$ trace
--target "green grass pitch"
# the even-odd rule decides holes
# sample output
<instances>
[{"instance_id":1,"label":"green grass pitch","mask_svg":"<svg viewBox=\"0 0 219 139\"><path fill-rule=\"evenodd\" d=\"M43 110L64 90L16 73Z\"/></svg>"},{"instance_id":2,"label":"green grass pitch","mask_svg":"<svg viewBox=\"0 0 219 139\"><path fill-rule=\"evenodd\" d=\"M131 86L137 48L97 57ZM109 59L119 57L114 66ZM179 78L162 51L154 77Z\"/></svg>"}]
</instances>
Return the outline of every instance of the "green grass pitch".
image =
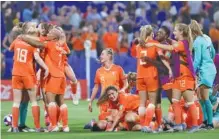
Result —
<instances>
[{"instance_id":1,"label":"green grass pitch","mask_svg":"<svg viewBox=\"0 0 219 139\"><path fill-rule=\"evenodd\" d=\"M56 133L8 133L7 131L8 127L6 127L1 121L1 138L4 139L92 139L90 138L97 139L219 139L219 129L215 129L214 131L201 131L196 133L190 134L186 132L178 133L170 133L150 134L146 134L139 132L116 132L110 133L104 132L94 133L83 129L84 124L90 121L92 117L93 118L96 118L98 114L98 110L95 105L93 106L94 110L91 114L88 111L88 102L86 101L80 101L80 103L78 106L74 106L71 101L66 101L69 111L69 121L70 133L60 133L62 132ZM1 120L2 122L4 116L7 114L11 113L11 110L12 102L1 102ZM28 112L27 123L28 126L33 127L33 120L31 112L31 108L29 104ZM164 115L167 113L168 101L165 99L163 99L162 106L163 111ZM44 126L43 119L44 121L43 115L42 102L40 102L41 106L41 125Z\"/></svg>"}]
</instances>

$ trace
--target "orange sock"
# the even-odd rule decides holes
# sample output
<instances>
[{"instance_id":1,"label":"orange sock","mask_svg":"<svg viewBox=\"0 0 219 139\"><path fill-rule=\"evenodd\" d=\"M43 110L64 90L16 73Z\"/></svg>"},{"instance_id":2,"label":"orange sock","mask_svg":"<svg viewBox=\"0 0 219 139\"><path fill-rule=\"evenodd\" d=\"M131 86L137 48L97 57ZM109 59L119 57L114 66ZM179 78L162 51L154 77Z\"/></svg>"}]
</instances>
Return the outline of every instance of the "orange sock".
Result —
<instances>
[{"instance_id":1,"label":"orange sock","mask_svg":"<svg viewBox=\"0 0 219 139\"><path fill-rule=\"evenodd\" d=\"M56 119L57 117L57 122L60 122L61 118L60 113L60 108L57 104L56 107L57 111L57 115Z\"/></svg>"},{"instance_id":2,"label":"orange sock","mask_svg":"<svg viewBox=\"0 0 219 139\"><path fill-rule=\"evenodd\" d=\"M147 108L146 111L146 112L145 116L146 114L145 119L145 126L149 126L151 121L152 121L153 117L155 113L155 108L154 104L152 104L150 103Z\"/></svg>"},{"instance_id":3,"label":"orange sock","mask_svg":"<svg viewBox=\"0 0 219 139\"><path fill-rule=\"evenodd\" d=\"M32 106L32 112L34 120L35 128L40 128L40 110L39 106Z\"/></svg>"},{"instance_id":4,"label":"orange sock","mask_svg":"<svg viewBox=\"0 0 219 139\"><path fill-rule=\"evenodd\" d=\"M57 124L57 108L55 102L51 102L48 107L48 110L49 116L52 126L56 126Z\"/></svg>"},{"instance_id":5,"label":"orange sock","mask_svg":"<svg viewBox=\"0 0 219 139\"><path fill-rule=\"evenodd\" d=\"M72 94L76 94L77 92L77 83L73 83L72 82L71 87Z\"/></svg>"},{"instance_id":6,"label":"orange sock","mask_svg":"<svg viewBox=\"0 0 219 139\"><path fill-rule=\"evenodd\" d=\"M142 126L144 126L145 118L145 112L146 108L142 106L141 105L138 109L139 119L141 127Z\"/></svg>"},{"instance_id":7,"label":"orange sock","mask_svg":"<svg viewBox=\"0 0 219 139\"><path fill-rule=\"evenodd\" d=\"M12 121L12 127L16 127L14 128L18 127L18 123L19 113L19 108L17 107L12 107L12 118L13 116Z\"/></svg>"},{"instance_id":8,"label":"orange sock","mask_svg":"<svg viewBox=\"0 0 219 139\"><path fill-rule=\"evenodd\" d=\"M182 122L182 110L180 104L180 102L179 101L175 102L177 101L173 102L172 106L173 108L175 123L177 124L181 124Z\"/></svg>"},{"instance_id":9,"label":"orange sock","mask_svg":"<svg viewBox=\"0 0 219 139\"><path fill-rule=\"evenodd\" d=\"M61 104L60 111L61 117L63 125L63 127L69 126L68 125L68 111L67 106L68 105L64 104L62 106Z\"/></svg>"},{"instance_id":10,"label":"orange sock","mask_svg":"<svg viewBox=\"0 0 219 139\"><path fill-rule=\"evenodd\" d=\"M162 123L162 109L160 108L156 108L155 111L156 118L158 126L160 126Z\"/></svg>"},{"instance_id":11,"label":"orange sock","mask_svg":"<svg viewBox=\"0 0 219 139\"><path fill-rule=\"evenodd\" d=\"M192 104L190 105L188 110L191 116L192 124L192 126L198 126L198 119L197 115L196 106L195 104Z\"/></svg>"}]
</instances>

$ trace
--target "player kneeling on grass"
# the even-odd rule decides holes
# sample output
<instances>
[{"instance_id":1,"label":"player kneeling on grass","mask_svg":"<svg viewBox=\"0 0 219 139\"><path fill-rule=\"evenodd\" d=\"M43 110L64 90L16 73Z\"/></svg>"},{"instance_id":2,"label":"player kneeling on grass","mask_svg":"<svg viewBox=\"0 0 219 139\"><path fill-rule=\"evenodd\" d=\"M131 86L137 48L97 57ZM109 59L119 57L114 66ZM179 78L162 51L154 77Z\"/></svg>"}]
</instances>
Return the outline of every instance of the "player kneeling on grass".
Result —
<instances>
[{"instance_id":1,"label":"player kneeling on grass","mask_svg":"<svg viewBox=\"0 0 219 139\"><path fill-rule=\"evenodd\" d=\"M105 131L114 131L119 123L120 122L126 122L122 125L128 130L139 130L141 129L141 125L137 126L139 123L139 117L137 113L139 106L139 96L135 95L127 94L123 93L119 93L116 87L112 86L108 86L110 87L107 87L104 94L98 101L98 105L100 105L105 102L108 101L116 105L117 105L118 111L118 112L114 119L113 120L112 126ZM137 128L138 127L140 128Z\"/></svg>"}]
</instances>

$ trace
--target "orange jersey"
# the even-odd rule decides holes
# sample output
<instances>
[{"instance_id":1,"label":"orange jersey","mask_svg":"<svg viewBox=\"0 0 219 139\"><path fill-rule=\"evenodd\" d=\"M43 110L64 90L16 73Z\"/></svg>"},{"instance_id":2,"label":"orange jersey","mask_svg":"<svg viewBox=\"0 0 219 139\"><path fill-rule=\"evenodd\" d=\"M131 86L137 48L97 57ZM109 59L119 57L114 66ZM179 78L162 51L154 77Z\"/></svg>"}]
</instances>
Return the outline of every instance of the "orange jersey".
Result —
<instances>
[{"instance_id":1,"label":"orange jersey","mask_svg":"<svg viewBox=\"0 0 219 139\"><path fill-rule=\"evenodd\" d=\"M14 61L12 75L22 76L35 75L35 71L34 60L34 52L38 51L37 50L37 49L31 46L25 42L21 40L17 39L15 39L10 46L10 48L9 49L14 51L14 55L13 59Z\"/></svg>"},{"instance_id":2,"label":"orange jersey","mask_svg":"<svg viewBox=\"0 0 219 139\"><path fill-rule=\"evenodd\" d=\"M120 110L125 111L123 112L133 111L137 112L140 104L140 99L139 95L135 95L129 94L119 93L118 99L119 109Z\"/></svg>"},{"instance_id":3,"label":"orange jersey","mask_svg":"<svg viewBox=\"0 0 219 139\"><path fill-rule=\"evenodd\" d=\"M65 44L61 47L63 47L63 51L64 49L67 53L68 55L70 53L70 49L68 48L67 43L63 43ZM63 55L63 61L64 65L67 65L68 63L68 57L65 55Z\"/></svg>"},{"instance_id":4,"label":"orange jersey","mask_svg":"<svg viewBox=\"0 0 219 139\"><path fill-rule=\"evenodd\" d=\"M82 36L83 41L90 40L91 40L91 50L95 50L96 48L96 43L98 39L98 35L95 33L84 33Z\"/></svg>"},{"instance_id":5,"label":"orange jersey","mask_svg":"<svg viewBox=\"0 0 219 139\"><path fill-rule=\"evenodd\" d=\"M125 75L123 70L122 67L113 64L111 68L108 70L103 67L100 67L96 72L95 80L94 83L96 84L100 84L102 89L101 93L102 92L103 92L105 88L107 88L109 86L115 86L119 88L120 88L121 80L124 80L125 79Z\"/></svg>"},{"instance_id":6,"label":"orange jersey","mask_svg":"<svg viewBox=\"0 0 219 139\"><path fill-rule=\"evenodd\" d=\"M182 64L180 64L180 75L183 76L191 76L192 78L192 74L188 67ZM184 45L182 41L180 41L179 40L178 45L177 47L174 47L174 51L177 52L179 52L183 54L184 56L185 54L186 56L185 49ZM180 60L183 61L185 61L187 63L186 57L184 57L180 56Z\"/></svg>"},{"instance_id":7,"label":"orange jersey","mask_svg":"<svg viewBox=\"0 0 219 139\"><path fill-rule=\"evenodd\" d=\"M117 49L118 45L118 34L116 33L110 33L108 32L104 34L103 37L103 41L106 48L110 48L113 49L114 52L117 52L118 48Z\"/></svg>"},{"instance_id":8,"label":"orange jersey","mask_svg":"<svg viewBox=\"0 0 219 139\"><path fill-rule=\"evenodd\" d=\"M150 47L146 47L144 48L139 45L136 47L136 51L137 53L136 58L138 59L137 66L137 78L154 77L156 77L158 75L157 68L151 64L146 62L141 59L141 57L147 56L148 57L152 59L156 60L157 57L159 52L162 52L161 49L160 49L155 46ZM157 41L151 40L149 40L148 43L157 43Z\"/></svg>"},{"instance_id":9,"label":"orange jersey","mask_svg":"<svg viewBox=\"0 0 219 139\"><path fill-rule=\"evenodd\" d=\"M46 53L45 49L41 49L40 52L40 56L44 61ZM39 38L41 42L45 42L47 40L47 36L40 36L40 38Z\"/></svg>"},{"instance_id":10,"label":"orange jersey","mask_svg":"<svg viewBox=\"0 0 219 139\"><path fill-rule=\"evenodd\" d=\"M64 70L63 54L62 53L63 48L59 43L58 41L50 41L46 43L45 49L47 53L45 58L45 62L49 69L49 71L51 75L51 76L56 77L65 77Z\"/></svg>"},{"instance_id":11,"label":"orange jersey","mask_svg":"<svg viewBox=\"0 0 219 139\"><path fill-rule=\"evenodd\" d=\"M72 40L73 49L76 51L80 51L84 50L84 47L82 38L77 37L73 37Z\"/></svg>"}]
</instances>

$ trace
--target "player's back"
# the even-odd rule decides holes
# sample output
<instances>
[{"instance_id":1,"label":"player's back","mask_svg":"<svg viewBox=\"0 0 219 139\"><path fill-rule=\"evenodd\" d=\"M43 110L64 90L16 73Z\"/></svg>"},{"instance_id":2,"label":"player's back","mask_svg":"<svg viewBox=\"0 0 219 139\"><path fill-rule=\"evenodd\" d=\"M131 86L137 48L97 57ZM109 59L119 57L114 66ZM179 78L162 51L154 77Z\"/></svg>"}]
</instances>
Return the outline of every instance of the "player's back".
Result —
<instances>
[{"instance_id":1,"label":"player's back","mask_svg":"<svg viewBox=\"0 0 219 139\"><path fill-rule=\"evenodd\" d=\"M141 78L155 76L157 75L157 68L152 64L142 60L141 58L143 57L147 57L153 60L157 60L156 59L158 55L158 53L157 53L160 49L154 46L150 47L141 47L139 44L136 48L137 54L138 63L137 64L137 78ZM158 43L158 42L154 40L150 40L145 43Z\"/></svg>"},{"instance_id":2,"label":"player's back","mask_svg":"<svg viewBox=\"0 0 219 139\"><path fill-rule=\"evenodd\" d=\"M119 102L122 106L123 105L124 108L122 108L126 111L137 111L140 104L139 101L140 103L140 99L139 95L128 94L120 93L119 96Z\"/></svg>"},{"instance_id":3,"label":"player's back","mask_svg":"<svg viewBox=\"0 0 219 139\"><path fill-rule=\"evenodd\" d=\"M38 50L37 49L31 46L25 42L19 39L17 39L13 41L9 49L14 51L14 55L13 59L14 61L12 75L23 76L31 75L35 75L34 62L34 52Z\"/></svg>"}]
</instances>

